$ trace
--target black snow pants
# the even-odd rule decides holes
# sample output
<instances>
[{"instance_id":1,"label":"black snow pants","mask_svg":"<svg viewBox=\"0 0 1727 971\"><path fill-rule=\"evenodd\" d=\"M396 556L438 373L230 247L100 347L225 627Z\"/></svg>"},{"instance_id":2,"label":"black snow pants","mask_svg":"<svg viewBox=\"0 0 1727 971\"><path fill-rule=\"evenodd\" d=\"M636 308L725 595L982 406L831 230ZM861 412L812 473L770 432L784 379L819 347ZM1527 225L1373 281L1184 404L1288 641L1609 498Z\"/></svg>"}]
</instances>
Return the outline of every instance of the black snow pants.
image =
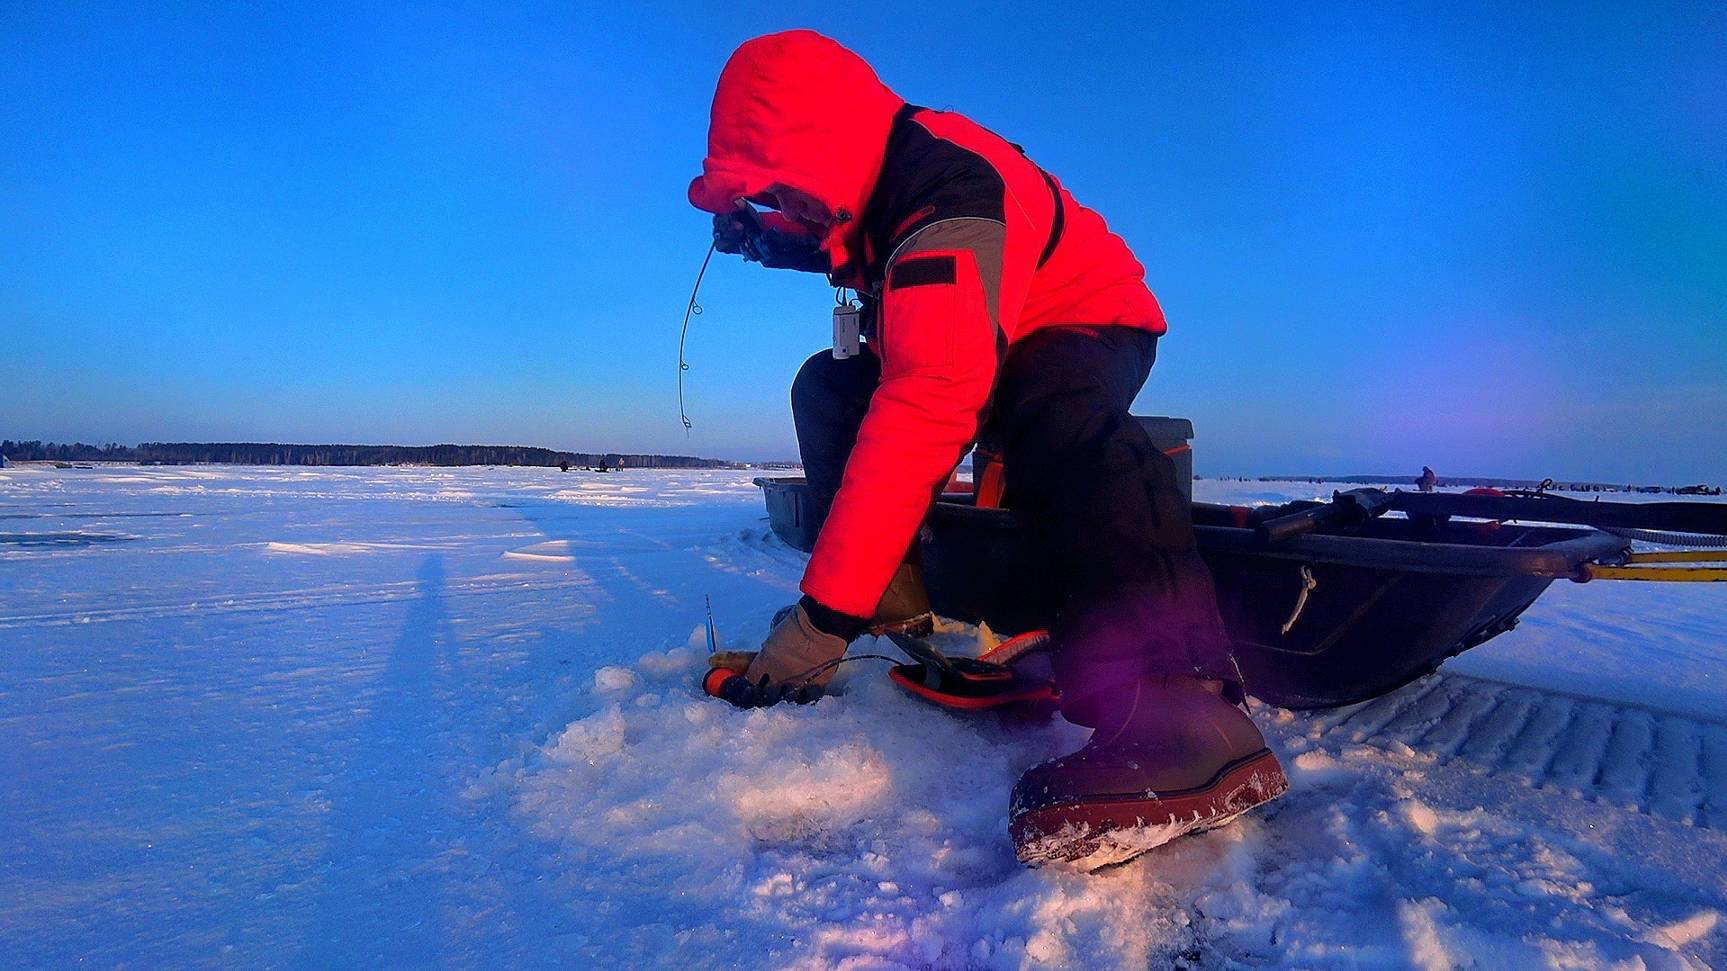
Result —
<instances>
[{"instance_id":1,"label":"black snow pants","mask_svg":"<svg viewBox=\"0 0 1727 971\"><path fill-rule=\"evenodd\" d=\"M1013 345L999 374L981 439L1001 452L1004 471L1004 505L1019 512L1050 581L1060 585L1054 661L1066 718L1093 725L1096 711L1144 676L1178 674L1225 681L1239 689L1239 678L1218 612L1212 579L1196 549L1190 513L1175 480L1175 466L1129 415L1130 404L1151 372L1158 338L1133 328L1109 326L1042 329ZM825 521L880 374L879 360L870 354L837 361L825 350L805 361L791 389L794 418L815 521Z\"/></svg>"}]
</instances>

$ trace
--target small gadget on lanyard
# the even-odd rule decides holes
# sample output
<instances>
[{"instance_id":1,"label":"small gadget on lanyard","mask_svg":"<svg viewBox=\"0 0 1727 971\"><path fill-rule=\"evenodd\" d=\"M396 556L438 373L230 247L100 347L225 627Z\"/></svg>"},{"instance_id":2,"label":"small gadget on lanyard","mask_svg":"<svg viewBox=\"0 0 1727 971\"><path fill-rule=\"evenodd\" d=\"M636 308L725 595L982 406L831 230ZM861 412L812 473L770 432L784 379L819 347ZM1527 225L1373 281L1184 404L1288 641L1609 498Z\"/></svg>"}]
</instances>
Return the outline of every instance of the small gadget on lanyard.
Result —
<instances>
[{"instance_id":1,"label":"small gadget on lanyard","mask_svg":"<svg viewBox=\"0 0 1727 971\"><path fill-rule=\"evenodd\" d=\"M846 298L844 287L836 290L836 305L832 312L833 334L832 355L834 359L843 360L858 356L860 352L860 343L862 310L858 302Z\"/></svg>"}]
</instances>

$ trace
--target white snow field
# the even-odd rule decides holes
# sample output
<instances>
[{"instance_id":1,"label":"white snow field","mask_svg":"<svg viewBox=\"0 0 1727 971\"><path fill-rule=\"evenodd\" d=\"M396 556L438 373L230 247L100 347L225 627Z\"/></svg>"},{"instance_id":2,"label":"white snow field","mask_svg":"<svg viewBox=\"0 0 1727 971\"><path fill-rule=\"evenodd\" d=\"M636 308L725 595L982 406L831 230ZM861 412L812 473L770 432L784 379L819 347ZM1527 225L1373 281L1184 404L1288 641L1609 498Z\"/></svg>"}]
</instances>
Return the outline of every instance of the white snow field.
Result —
<instances>
[{"instance_id":1,"label":"white snow field","mask_svg":"<svg viewBox=\"0 0 1727 971\"><path fill-rule=\"evenodd\" d=\"M1032 726L935 710L895 690L878 661L848 664L842 694L809 706L742 712L699 694L706 595L725 647L754 648L774 609L793 598L804 558L772 537L747 472L119 467L0 470L0 967L790 967L794 968L1541 967L1701 968L1727 964L1727 585L1557 584L1509 633L1384 700L1318 715L1255 707L1294 784L1287 797L1233 824L1093 875L1021 869L1006 836L1006 796L1020 771L1084 738L1062 721ZM1331 486L1200 481L1200 498L1257 502L1328 494Z\"/></svg>"}]
</instances>

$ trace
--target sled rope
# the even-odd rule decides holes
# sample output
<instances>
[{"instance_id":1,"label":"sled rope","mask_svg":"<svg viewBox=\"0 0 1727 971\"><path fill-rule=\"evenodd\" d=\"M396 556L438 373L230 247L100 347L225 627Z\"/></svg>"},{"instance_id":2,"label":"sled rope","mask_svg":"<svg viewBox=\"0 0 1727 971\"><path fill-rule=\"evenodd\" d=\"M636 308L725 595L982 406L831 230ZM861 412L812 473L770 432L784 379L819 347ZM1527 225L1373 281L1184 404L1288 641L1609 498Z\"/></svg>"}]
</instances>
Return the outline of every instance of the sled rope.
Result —
<instances>
[{"instance_id":1,"label":"sled rope","mask_svg":"<svg viewBox=\"0 0 1727 971\"><path fill-rule=\"evenodd\" d=\"M1280 629L1280 635L1288 635L1300 616L1308 601L1309 595L1318 585L1317 581L1313 576L1309 567L1304 563L1300 568L1301 588L1298 593L1293 609L1289 617Z\"/></svg>"}]
</instances>

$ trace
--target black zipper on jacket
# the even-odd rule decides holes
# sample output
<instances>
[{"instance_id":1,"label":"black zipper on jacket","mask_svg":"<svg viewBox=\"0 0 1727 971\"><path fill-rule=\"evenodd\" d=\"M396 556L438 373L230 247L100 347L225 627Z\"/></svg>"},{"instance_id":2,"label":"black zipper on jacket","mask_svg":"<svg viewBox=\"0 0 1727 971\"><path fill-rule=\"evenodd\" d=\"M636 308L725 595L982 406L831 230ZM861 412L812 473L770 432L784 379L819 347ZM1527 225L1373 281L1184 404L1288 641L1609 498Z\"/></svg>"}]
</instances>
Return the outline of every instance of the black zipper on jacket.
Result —
<instances>
[{"instance_id":1,"label":"black zipper on jacket","mask_svg":"<svg viewBox=\"0 0 1727 971\"><path fill-rule=\"evenodd\" d=\"M1030 163L1037 168L1051 194L1054 208L1050 232L1045 246L1036 265L1036 269L1041 269L1053 255L1061 239L1065 224L1065 209L1059 188L1051 176L1034 163Z\"/></svg>"}]
</instances>

